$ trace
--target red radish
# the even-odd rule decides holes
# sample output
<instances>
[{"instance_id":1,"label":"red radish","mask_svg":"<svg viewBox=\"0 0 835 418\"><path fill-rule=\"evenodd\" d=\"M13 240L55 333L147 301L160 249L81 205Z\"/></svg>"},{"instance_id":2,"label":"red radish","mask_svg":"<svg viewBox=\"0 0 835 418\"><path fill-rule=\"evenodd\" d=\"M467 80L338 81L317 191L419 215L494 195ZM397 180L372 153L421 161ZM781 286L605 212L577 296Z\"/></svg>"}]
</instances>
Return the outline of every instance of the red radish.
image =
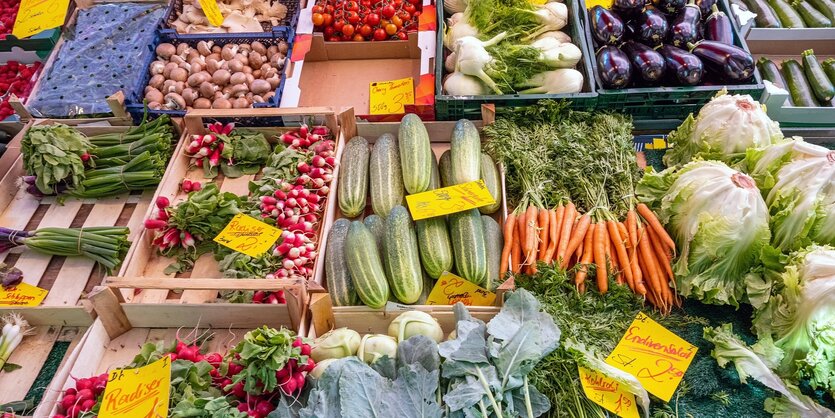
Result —
<instances>
[{"instance_id":1,"label":"red radish","mask_svg":"<svg viewBox=\"0 0 835 418\"><path fill-rule=\"evenodd\" d=\"M69 388L65 390L65 395L76 395L77 391L75 388Z\"/></svg>"},{"instance_id":2,"label":"red radish","mask_svg":"<svg viewBox=\"0 0 835 418\"><path fill-rule=\"evenodd\" d=\"M63 410L67 410L75 404L77 400L76 396L72 395L66 395L61 399L60 403Z\"/></svg>"},{"instance_id":3,"label":"red radish","mask_svg":"<svg viewBox=\"0 0 835 418\"><path fill-rule=\"evenodd\" d=\"M191 186L192 191L200 191L202 188L202 183L195 181L193 182L192 183L192 188Z\"/></svg>"},{"instance_id":4,"label":"red radish","mask_svg":"<svg viewBox=\"0 0 835 418\"><path fill-rule=\"evenodd\" d=\"M90 410L95 406L96 402L96 401L91 399L83 402L80 407L80 410L85 412Z\"/></svg>"},{"instance_id":5,"label":"red radish","mask_svg":"<svg viewBox=\"0 0 835 418\"><path fill-rule=\"evenodd\" d=\"M242 382L238 382L232 389L231 394L239 398L243 398L247 395L244 389L244 383Z\"/></svg>"},{"instance_id":6,"label":"red radish","mask_svg":"<svg viewBox=\"0 0 835 418\"><path fill-rule=\"evenodd\" d=\"M228 367L228 375L233 376L237 375L238 374L242 371L243 371L244 367L238 364L233 362L229 362Z\"/></svg>"},{"instance_id":7,"label":"red radish","mask_svg":"<svg viewBox=\"0 0 835 418\"><path fill-rule=\"evenodd\" d=\"M76 388L78 392L79 393L84 390L91 390L93 386L93 382L89 379L76 379Z\"/></svg>"},{"instance_id":8,"label":"red radish","mask_svg":"<svg viewBox=\"0 0 835 418\"><path fill-rule=\"evenodd\" d=\"M163 220L153 219L146 219L144 223L146 229L162 229L167 227L168 223L167 222Z\"/></svg>"},{"instance_id":9,"label":"red radish","mask_svg":"<svg viewBox=\"0 0 835 418\"><path fill-rule=\"evenodd\" d=\"M84 402L82 401L94 399L95 395L91 389L83 389L78 391L76 398L79 401Z\"/></svg>"},{"instance_id":10,"label":"red radish","mask_svg":"<svg viewBox=\"0 0 835 418\"><path fill-rule=\"evenodd\" d=\"M253 296L253 303L260 303L264 300L266 295L264 291L256 291Z\"/></svg>"},{"instance_id":11,"label":"red radish","mask_svg":"<svg viewBox=\"0 0 835 418\"><path fill-rule=\"evenodd\" d=\"M301 354L306 356L310 355L312 350L310 345L304 344L301 349ZM309 364L314 361L312 358L309 358ZM312 367L308 367L308 371L312 370Z\"/></svg>"},{"instance_id":12,"label":"red radish","mask_svg":"<svg viewBox=\"0 0 835 418\"><path fill-rule=\"evenodd\" d=\"M187 231L184 231L181 240L182 238L182 243L185 248L191 248L195 246L195 240L191 234Z\"/></svg>"},{"instance_id":13,"label":"red radish","mask_svg":"<svg viewBox=\"0 0 835 418\"><path fill-rule=\"evenodd\" d=\"M188 180L189 179L184 179L181 184L181 187L183 191L187 193L191 191L192 191L192 181Z\"/></svg>"},{"instance_id":14,"label":"red radish","mask_svg":"<svg viewBox=\"0 0 835 418\"><path fill-rule=\"evenodd\" d=\"M269 415L275 408L269 401L265 400L260 400L257 404L254 411L263 416Z\"/></svg>"},{"instance_id":15,"label":"red radish","mask_svg":"<svg viewBox=\"0 0 835 418\"><path fill-rule=\"evenodd\" d=\"M85 153L80 156L82 162L87 162L90 160L91 156L89 153Z\"/></svg>"},{"instance_id":16,"label":"red radish","mask_svg":"<svg viewBox=\"0 0 835 418\"><path fill-rule=\"evenodd\" d=\"M156 201L156 205L159 209L163 209L167 208L170 204L170 202L168 198L164 196L159 196Z\"/></svg>"},{"instance_id":17,"label":"red radish","mask_svg":"<svg viewBox=\"0 0 835 418\"><path fill-rule=\"evenodd\" d=\"M220 363L222 363L223 359L221 354L215 352L207 355L205 358L206 361L213 366L218 367Z\"/></svg>"},{"instance_id":18,"label":"red radish","mask_svg":"<svg viewBox=\"0 0 835 418\"><path fill-rule=\"evenodd\" d=\"M249 406L245 403L240 403L239 405L238 403L237 409L241 412L248 412L249 408Z\"/></svg>"},{"instance_id":19,"label":"red radish","mask_svg":"<svg viewBox=\"0 0 835 418\"><path fill-rule=\"evenodd\" d=\"M160 209L157 214L157 219L164 221L166 221L169 219L169 215L167 211L163 209Z\"/></svg>"},{"instance_id":20,"label":"red radish","mask_svg":"<svg viewBox=\"0 0 835 418\"><path fill-rule=\"evenodd\" d=\"M297 337L293 342L291 346L294 347L301 347L303 343L301 337Z\"/></svg>"}]
</instances>

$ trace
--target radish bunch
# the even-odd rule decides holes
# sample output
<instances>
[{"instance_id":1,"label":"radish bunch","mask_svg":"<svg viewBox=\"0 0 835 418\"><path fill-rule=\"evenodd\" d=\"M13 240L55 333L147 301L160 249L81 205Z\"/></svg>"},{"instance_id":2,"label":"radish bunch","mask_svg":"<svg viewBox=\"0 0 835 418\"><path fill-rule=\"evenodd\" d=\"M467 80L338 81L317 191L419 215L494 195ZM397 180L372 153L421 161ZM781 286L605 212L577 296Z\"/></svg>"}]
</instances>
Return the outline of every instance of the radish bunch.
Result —
<instances>
[{"instance_id":1,"label":"radish bunch","mask_svg":"<svg viewBox=\"0 0 835 418\"><path fill-rule=\"evenodd\" d=\"M316 257L315 244L308 235L313 235L313 233L300 231L294 232L288 229L284 229L279 239L280 243L273 249L273 256L283 258L282 267L275 272L273 277L267 276L266 279L275 278L285 279L300 275L304 277L310 277L313 273L313 265ZM313 230L312 224L306 223L307 230Z\"/></svg>"},{"instance_id":2,"label":"radish bunch","mask_svg":"<svg viewBox=\"0 0 835 418\"><path fill-rule=\"evenodd\" d=\"M286 304L286 301L283 290L279 290L275 292L263 291L255 291L252 298L252 303L273 304ZM268 277L271 275L267 275L266 279L272 279L276 277Z\"/></svg>"},{"instance_id":3,"label":"radish bunch","mask_svg":"<svg viewBox=\"0 0 835 418\"><path fill-rule=\"evenodd\" d=\"M315 143L330 137L331 133L327 126L315 126L311 129L307 124L302 124L299 129L286 133L281 136L281 140L287 145L294 148L306 148Z\"/></svg>"},{"instance_id":4,"label":"radish bunch","mask_svg":"<svg viewBox=\"0 0 835 418\"><path fill-rule=\"evenodd\" d=\"M181 183L181 188L183 192L188 193L192 192L193 191L198 191L202 189L202 184L198 181L193 181L186 179L184 179Z\"/></svg>"},{"instance_id":5,"label":"radish bunch","mask_svg":"<svg viewBox=\"0 0 835 418\"><path fill-rule=\"evenodd\" d=\"M194 134L191 141L186 147L185 151L187 156L191 158L190 163L197 167L202 167L207 163L211 168L220 165L220 160L224 145L223 141L218 141L217 135L211 134L204 135Z\"/></svg>"},{"instance_id":6,"label":"radish bunch","mask_svg":"<svg viewBox=\"0 0 835 418\"><path fill-rule=\"evenodd\" d=\"M169 217L168 209L170 205L169 199L163 196L159 196L156 201L157 213L150 219L146 219L144 225L146 229L160 230L153 242L161 251L172 249L180 246L184 249L191 249L195 247L196 243L195 239L190 232L178 229L169 225L168 221Z\"/></svg>"},{"instance_id":7,"label":"radish bunch","mask_svg":"<svg viewBox=\"0 0 835 418\"><path fill-rule=\"evenodd\" d=\"M300 348L300 354L306 357L307 361L299 365L299 361L294 358L289 360L285 366L276 372L276 376L280 389L284 394L291 395L301 390L304 386L307 374L315 368L316 364L310 354L313 348L308 344L304 343L300 337L297 337L292 344L293 347Z\"/></svg>"},{"instance_id":8,"label":"radish bunch","mask_svg":"<svg viewBox=\"0 0 835 418\"><path fill-rule=\"evenodd\" d=\"M58 410L62 412L53 416L53 418L76 418L84 413L92 410L100 400L106 386L108 379L108 373L104 373L94 377L79 379L73 378L75 381L75 387L66 389L62 398L59 402Z\"/></svg>"}]
</instances>

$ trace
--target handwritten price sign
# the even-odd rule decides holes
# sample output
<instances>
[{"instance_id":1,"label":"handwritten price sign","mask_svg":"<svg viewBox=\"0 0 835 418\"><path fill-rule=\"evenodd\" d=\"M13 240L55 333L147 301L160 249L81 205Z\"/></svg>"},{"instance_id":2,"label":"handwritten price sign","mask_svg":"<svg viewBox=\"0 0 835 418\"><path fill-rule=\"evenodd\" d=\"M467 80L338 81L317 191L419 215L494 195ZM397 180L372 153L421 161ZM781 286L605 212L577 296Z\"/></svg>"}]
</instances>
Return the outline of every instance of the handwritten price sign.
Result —
<instances>
[{"instance_id":1,"label":"handwritten price sign","mask_svg":"<svg viewBox=\"0 0 835 418\"><path fill-rule=\"evenodd\" d=\"M385 114L401 114L405 112L404 105L410 104L414 104L414 83L412 78L408 77L403 79L388 81L370 83L370 91L369 102L370 114L374 115Z\"/></svg>"},{"instance_id":2,"label":"handwritten price sign","mask_svg":"<svg viewBox=\"0 0 835 418\"><path fill-rule=\"evenodd\" d=\"M618 344L606 360L607 363L636 377L649 392L668 403L696 354L697 348L668 330L641 312L636 317Z\"/></svg>"},{"instance_id":3,"label":"handwritten price sign","mask_svg":"<svg viewBox=\"0 0 835 418\"><path fill-rule=\"evenodd\" d=\"M70 0L22 0L19 7L19 12L17 16L12 30L12 34L19 39L25 38L36 34L42 31L63 25Z\"/></svg>"},{"instance_id":4,"label":"handwritten price sign","mask_svg":"<svg viewBox=\"0 0 835 418\"><path fill-rule=\"evenodd\" d=\"M426 300L426 305L453 305L459 301L468 306L488 306L492 305L497 295L469 281L448 272L444 272L438 279L435 285Z\"/></svg>"},{"instance_id":5,"label":"handwritten price sign","mask_svg":"<svg viewBox=\"0 0 835 418\"><path fill-rule=\"evenodd\" d=\"M4 289L0 288L0 306L39 306L46 296L48 291L28 284L22 281L20 284Z\"/></svg>"},{"instance_id":6,"label":"handwritten price sign","mask_svg":"<svg viewBox=\"0 0 835 418\"><path fill-rule=\"evenodd\" d=\"M246 215L238 213L214 239L214 241L231 249L253 257L258 257L267 252L281 235L281 230Z\"/></svg>"},{"instance_id":7,"label":"handwritten price sign","mask_svg":"<svg viewBox=\"0 0 835 418\"><path fill-rule=\"evenodd\" d=\"M639 411L633 394L620 388L620 383L612 379L601 373L578 366L581 383L585 393L588 398L602 407L624 418L640 418Z\"/></svg>"},{"instance_id":8,"label":"handwritten price sign","mask_svg":"<svg viewBox=\"0 0 835 418\"><path fill-rule=\"evenodd\" d=\"M146 366L134 369L122 369L110 371L109 377L102 400L101 407L98 414L99 418L167 418L168 414L169 396L171 373L171 364L167 355L161 359Z\"/></svg>"},{"instance_id":9,"label":"handwritten price sign","mask_svg":"<svg viewBox=\"0 0 835 418\"><path fill-rule=\"evenodd\" d=\"M468 210L496 203L482 180L472 182L466 183L406 196L407 203L411 214L414 220L419 220Z\"/></svg>"}]
</instances>

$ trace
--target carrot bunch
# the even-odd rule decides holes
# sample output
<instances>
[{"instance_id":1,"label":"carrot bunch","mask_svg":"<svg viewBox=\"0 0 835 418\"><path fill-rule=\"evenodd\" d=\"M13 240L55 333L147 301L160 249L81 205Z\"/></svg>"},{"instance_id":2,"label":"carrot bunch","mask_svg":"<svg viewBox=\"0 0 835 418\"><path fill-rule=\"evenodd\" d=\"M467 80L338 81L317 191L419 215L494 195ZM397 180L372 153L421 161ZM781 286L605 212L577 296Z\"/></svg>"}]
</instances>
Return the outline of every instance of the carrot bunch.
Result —
<instances>
[{"instance_id":1,"label":"carrot bunch","mask_svg":"<svg viewBox=\"0 0 835 418\"><path fill-rule=\"evenodd\" d=\"M537 263L556 264L562 268L574 271L574 282L580 292L585 292L587 275L593 271L596 285L601 294L608 291L609 279L612 274L617 285L626 285L635 293L644 297L662 312L669 312L673 306L680 306L680 300L674 292L675 282L671 265L675 252L675 244L651 210L643 203L629 210L624 221L618 221L607 209L597 208L585 213L580 213L572 201L552 208L531 206L520 208L508 215L504 227L504 245L501 258L500 273L502 277L509 272L513 274L536 274Z\"/></svg>"}]
</instances>

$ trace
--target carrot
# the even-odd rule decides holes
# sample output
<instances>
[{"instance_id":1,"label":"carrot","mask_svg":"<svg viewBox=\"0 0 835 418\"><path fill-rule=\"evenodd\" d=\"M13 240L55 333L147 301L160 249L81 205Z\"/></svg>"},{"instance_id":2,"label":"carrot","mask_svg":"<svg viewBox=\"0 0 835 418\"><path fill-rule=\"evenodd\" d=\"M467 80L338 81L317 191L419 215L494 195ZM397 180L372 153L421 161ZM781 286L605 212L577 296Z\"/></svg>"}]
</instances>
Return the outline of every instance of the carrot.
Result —
<instances>
[{"instance_id":1,"label":"carrot","mask_svg":"<svg viewBox=\"0 0 835 418\"><path fill-rule=\"evenodd\" d=\"M633 248L637 248L637 216L635 211L632 208L627 214L626 223L626 227L630 241L630 243Z\"/></svg>"},{"instance_id":2,"label":"carrot","mask_svg":"<svg viewBox=\"0 0 835 418\"><path fill-rule=\"evenodd\" d=\"M628 255L630 264L632 270L633 280L636 286L635 290L641 295L645 295L647 290L644 281L642 271L638 262L637 233L637 223L635 223L635 229L630 229L627 225L627 240L629 243ZM634 218L634 212L630 212L633 214L633 221L637 221ZM627 224L629 217L627 214Z\"/></svg>"},{"instance_id":3,"label":"carrot","mask_svg":"<svg viewBox=\"0 0 835 418\"><path fill-rule=\"evenodd\" d=\"M658 264L663 267L663 272L666 273L665 279L673 277L673 273L671 269L669 254L664 247L655 231L648 227L649 236L651 245Z\"/></svg>"},{"instance_id":4,"label":"carrot","mask_svg":"<svg viewBox=\"0 0 835 418\"><path fill-rule=\"evenodd\" d=\"M610 220L606 223L609 233L612 238L611 240L615 249L614 253L615 253L623 270L623 274L630 289L635 289L634 280L631 264L620 232L615 221Z\"/></svg>"},{"instance_id":5,"label":"carrot","mask_svg":"<svg viewBox=\"0 0 835 418\"><path fill-rule=\"evenodd\" d=\"M607 229L606 221L602 221L600 225L604 230L604 243L605 255L607 262L607 271L612 271L615 275L616 283L620 285L624 285L623 278L619 273L619 266L616 259L612 241Z\"/></svg>"},{"instance_id":6,"label":"carrot","mask_svg":"<svg viewBox=\"0 0 835 418\"><path fill-rule=\"evenodd\" d=\"M570 240L568 240L567 251L570 255L582 243L585 235L591 224L591 218L589 213L585 213L577 222L576 228L572 231ZM568 260L563 260L561 264L562 269L568 267Z\"/></svg>"},{"instance_id":7,"label":"carrot","mask_svg":"<svg viewBox=\"0 0 835 418\"><path fill-rule=\"evenodd\" d=\"M538 215L538 221L540 230L539 233L539 237L538 260L544 260L549 243L549 239L550 229L549 230L550 219L549 210L545 208L540 208Z\"/></svg>"},{"instance_id":8,"label":"carrot","mask_svg":"<svg viewBox=\"0 0 835 418\"><path fill-rule=\"evenodd\" d=\"M510 258L512 243L514 236L516 217L515 213L509 213L505 222L503 230L503 234L504 244L502 250L500 264L500 278L503 278L507 272L509 267L513 263L508 259Z\"/></svg>"},{"instance_id":9,"label":"carrot","mask_svg":"<svg viewBox=\"0 0 835 418\"><path fill-rule=\"evenodd\" d=\"M584 287L584 281L587 275L589 266L593 259L593 253L592 246L594 234L592 228L589 227L585 235L582 247L584 247L583 255L580 260L580 266L575 276L575 284L579 289L582 284Z\"/></svg>"},{"instance_id":10,"label":"carrot","mask_svg":"<svg viewBox=\"0 0 835 418\"><path fill-rule=\"evenodd\" d=\"M576 213L576 209L573 203L569 202L565 210L563 222L560 232L560 240L557 251L556 260L560 262L564 269L566 265L567 267L569 255L573 253L573 249L570 253L567 251L572 229L575 221Z\"/></svg>"},{"instance_id":11,"label":"carrot","mask_svg":"<svg viewBox=\"0 0 835 418\"><path fill-rule=\"evenodd\" d=\"M522 269L523 264L521 243L519 239L514 239L511 245L511 261L512 269L513 273L520 273ZM518 236L518 230L517 233Z\"/></svg>"},{"instance_id":12,"label":"carrot","mask_svg":"<svg viewBox=\"0 0 835 418\"><path fill-rule=\"evenodd\" d=\"M604 225L597 222L594 226L593 250L594 252L593 256L596 267L596 280L598 288L601 293L606 293L608 289L608 275L606 267L606 263L605 248L606 244L604 240L606 231Z\"/></svg>"},{"instance_id":13,"label":"carrot","mask_svg":"<svg viewBox=\"0 0 835 418\"><path fill-rule=\"evenodd\" d=\"M646 204L641 203L637 205L638 213L648 222L650 227L658 234L658 236L665 246L673 251L676 249L675 243L660 223L655 214L650 210Z\"/></svg>"},{"instance_id":14,"label":"carrot","mask_svg":"<svg viewBox=\"0 0 835 418\"><path fill-rule=\"evenodd\" d=\"M527 261L525 258L527 255L526 242L527 244L526 235L527 230L526 227L526 218L527 212L523 210L517 217L517 230L518 240L520 248L521 254L518 260L520 267L525 265Z\"/></svg>"},{"instance_id":15,"label":"carrot","mask_svg":"<svg viewBox=\"0 0 835 418\"><path fill-rule=\"evenodd\" d=\"M622 242L625 246L625 247L629 247L631 243L626 242L628 239L628 232L623 222L615 222L618 231L621 238Z\"/></svg>"},{"instance_id":16,"label":"carrot","mask_svg":"<svg viewBox=\"0 0 835 418\"><path fill-rule=\"evenodd\" d=\"M526 231L525 235L526 241L526 263L528 263L527 272L529 274L536 274L536 260L538 232L537 218L538 212L537 208L533 206L529 206L526 213Z\"/></svg>"},{"instance_id":17,"label":"carrot","mask_svg":"<svg viewBox=\"0 0 835 418\"><path fill-rule=\"evenodd\" d=\"M557 210L551 209L549 212L549 242L544 260L545 264L549 264L553 261L553 257L556 252L559 234L559 221L558 214L559 208L564 208L560 205Z\"/></svg>"},{"instance_id":18,"label":"carrot","mask_svg":"<svg viewBox=\"0 0 835 418\"><path fill-rule=\"evenodd\" d=\"M655 263L655 259L650 248L649 237L643 227L639 225L638 228L639 242L638 244L641 262L643 267L645 267L645 277L648 278L651 289L654 293L654 295L658 301L663 303L661 292L662 292L661 285L662 277L657 265Z\"/></svg>"}]
</instances>

